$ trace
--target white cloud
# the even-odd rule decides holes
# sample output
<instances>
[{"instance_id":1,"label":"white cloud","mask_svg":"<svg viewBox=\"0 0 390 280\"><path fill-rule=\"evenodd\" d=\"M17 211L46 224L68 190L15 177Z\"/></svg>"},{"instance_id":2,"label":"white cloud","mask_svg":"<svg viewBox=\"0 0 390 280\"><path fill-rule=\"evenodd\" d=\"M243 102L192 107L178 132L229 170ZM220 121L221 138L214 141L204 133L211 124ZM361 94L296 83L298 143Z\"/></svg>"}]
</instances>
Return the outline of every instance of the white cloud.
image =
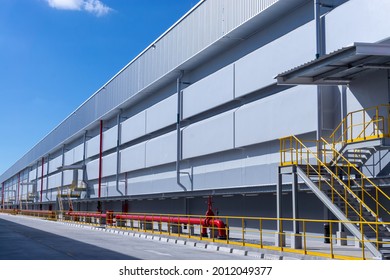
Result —
<instances>
[{"instance_id":1,"label":"white cloud","mask_svg":"<svg viewBox=\"0 0 390 280\"><path fill-rule=\"evenodd\" d=\"M85 0L87 1L83 1L84 8L85 10L98 16L101 16L109 13L112 9L101 2L102 1L96 0Z\"/></svg>"},{"instance_id":2,"label":"white cloud","mask_svg":"<svg viewBox=\"0 0 390 280\"><path fill-rule=\"evenodd\" d=\"M113 10L99 0L46 0L49 6L56 9L67 10L87 11L88 12L96 15L97 16L102 16L107 14Z\"/></svg>"},{"instance_id":3,"label":"white cloud","mask_svg":"<svg viewBox=\"0 0 390 280\"><path fill-rule=\"evenodd\" d=\"M58 9L71 10L81 10L83 0L46 0L48 3L50 7Z\"/></svg>"}]
</instances>

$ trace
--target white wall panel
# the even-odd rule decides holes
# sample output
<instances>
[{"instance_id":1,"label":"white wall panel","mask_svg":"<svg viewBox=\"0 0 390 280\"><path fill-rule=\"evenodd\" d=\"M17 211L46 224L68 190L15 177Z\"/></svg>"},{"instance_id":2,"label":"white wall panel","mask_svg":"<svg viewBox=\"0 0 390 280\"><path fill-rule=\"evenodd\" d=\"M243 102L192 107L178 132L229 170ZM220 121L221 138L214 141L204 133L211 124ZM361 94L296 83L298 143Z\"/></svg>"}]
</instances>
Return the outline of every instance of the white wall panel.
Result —
<instances>
[{"instance_id":1,"label":"white wall panel","mask_svg":"<svg viewBox=\"0 0 390 280\"><path fill-rule=\"evenodd\" d=\"M63 155L59 156L51 160L50 159L49 166L49 173L51 173L57 171L58 167L62 166L62 156Z\"/></svg>"},{"instance_id":2,"label":"white wall panel","mask_svg":"<svg viewBox=\"0 0 390 280\"><path fill-rule=\"evenodd\" d=\"M86 142L86 154L87 158L91 157L95 155L99 154L100 148L100 135L97 135Z\"/></svg>"},{"instance_id":3,"label":"white wall panel","mask_svg":"<svg viewBox=\"0 0 390 280\"><path fill-rule=\"evenodd\" d=\"M86 168L87 172L87 176L88 180L90 180L97 179L99 174L99 158L88 163L87 164Z\"/></svg>"},{"instance_id":4,"label":"white wall panel","mask_svg":"<svg viewBox=\"0 0 390 280\"><path fill-rule=\"evenodd\" d=\"M42 161L39 162L38 171L38 177L39 179L42 175ZM43 175L47 175L47 164L46 159L45 159L43 167Z\"/></svg>"},{"instance_id":5,"label":"white wall panel","mask_svg":"<svg viewBox=\"0 0 390 280\"><path fill-rule=\"evenodd\" d=\"M284 72L315 58L315 27L313 22L311 22L291 32L244 57L235 63L235 98L242 96L270 85L277 81L273 78L278 74ZM312 40L307 39L312 35Z\"/></svg>"},{"instance_id":6,"label":"white wall panel","mask_svg":"<svg viewBox=\"0 0 390 280\"><path fill-rule=\"evenodd\" d=\"M191 125L183 130L183 158L189 158L208 154L226 150L234 148L234 112L230 111L222 114Z\"/></svg>"},{"instance_id":7,"label":"white wall panel","mask_svg":"<svg viewBox=\"0 0 390 280\"><path fill-rule=\"evenodd\" d=\"M81 144L76 147L70 150L65 153L65 159L64 161L65 165L70 165L83 159L83 144Z\"/></svg>"},{"instance_id":8,"label":"white wall panel","mask_svg":"<svg viewBox=\"0 0 390 280\"><path fill-rule=\"evenodd\" d=\"M50 176L49 177L49 188L56 188L60 186L61 186L61 173L57 173L57 174Z\"/></svg>"},{"instance_id":9,"label":"white wall panel","mask_svg":"<svg viewBox=\"0 0 390 280\"><path fill-rule=\"evenodd\" d=\"M74 161L74 154L73 150L70 150L64 153L64 163L65 165L69 165L73 163Z\"/></svg>"},{"instance_id":10,"label":"white wall panel","mask_svg":"<svg viewBox=\"0 0 390 280\"><path fill-rule=\"evenodd\" d=\"M116 153L112 153L102 158L102 165L103 163L102 170L102 176L104 177L114 175L116 174L117 166L117 155Z\"/></svg>"},{"instance_id":11,"label":"white wall panel","mask_svg":"<svg viewBox=\"0 0 390 280\"><path fill-rule=\"evenodd\" d=\"M244 146L268 141L291 135L295 135L313 131L317 129L317 95L315 86L299 86L290 89L283 92L254 102L243 106L236 111L235 120L236 124L235 129L235 137L236 147Z\"/></svg>"},{"instance_id":12,"label":"white wall panel","mask_svg":"<svg viewBox=\"0 0 390 280\"><path fill-rule=\"evenodd\" d=\"M139 144L128 148L121 151L120 154L120 173L139 169L147 167L146 166L145 154L146 150L146 142Z\"/></svg>"},{"instance_id":13,"label":"white wall panel","mask_svg":"<svg viewBox=\"0 0 390 280\"><path fill-rule=\"evenodd\" d=\"M30 171L29 174L29 179L30 181L36 179L36 169L34 169Z\"/></svg>"},{"instance_id":14,"label":"white wall panel","mask_svg":"<svg viewBox=\"0 0 390 280\"><path fill-rule=\"evenodd\" d=\"M169 163L175 161L177 156L176 151L176 145L177 147L176 138L176 132L172 132L167 134L160 136L151 140L146 143L146 166L148 167L163 164Z\"/></svg>"},{"instance_id":15,"label":"white wall panel","mask_svg":"<svg viewBox=\"0 0 390 280\"><path fill-rule=\"evenodd\" d=\"M144 111L132 117L121 123L121 144L122 144L137 138L146 134L146 111Z\"/></svg>"},{"instance_id":16,"label":"white wall panel","mask_svg":"<svg viewBox=\"0 0 390 280\"><path fill-rule=\"evenodd\" d=\"M103 151L109 150L110 149L116 147L117 143L118 126L115 126L104 132L103 133Z\"/></svg>"},{"instance_id":17,"label":"white wall panel","mask_svg":"<svg viewBox=\"0 0 390 280\"><path fill-rule=\"evenodd\" d=\"M389 13L390 7L390 1L386 0L373 0L369 1L365 0L352 0L336 8L330 13L326 15L326 37L327 43L326 48L328 53L347 46L355 42L362 42L373 43L385 39L389 37L390 21Z\"/></svg>"},{"instance_id":18,"label":"white wall panel","mask_svg":"<svg viewBox=\"0 0 390 280\"><path fill-rule=\"evenodd\" d=\"M81 144L79 145L73 149L74 155L74 162L79 162L83 160L84 150L84 144Z\"/></svg>"},{"instance_id":19,"label":"white wall panel","mask_svg":"<svg viewBox=\"0 0 390 280\"><path fill-rule=\"evenodd\" d=\"M68 170L64 171L64 185L70 185L72 183L73 179L73 171L71 170Z\"/></svg>"},{"instance_id":20,"label":"white wall panel","mask_svg":"<svg viewBox=\"0 0 390 280\"><path fill-rule=\"evenodd\" d=\"M177 94L175 94L161 101L155 105L147 109L146 118L147 119L146 126L146 132L149 133L165 127L175 123L177 116Z\"/></svg>"},{"instance_id":21,"label":"white wall panel","mask_svg":"<svg viewBox=\"0 0 390 280\"><path fill-rule=\"evenodd\" d=\"M183 117L187 118L194 115L222 104L226 103L234 98L234 68L232 64L222 69L193 84L187 88L183 90Z\"/></svg>"}]
</instances>

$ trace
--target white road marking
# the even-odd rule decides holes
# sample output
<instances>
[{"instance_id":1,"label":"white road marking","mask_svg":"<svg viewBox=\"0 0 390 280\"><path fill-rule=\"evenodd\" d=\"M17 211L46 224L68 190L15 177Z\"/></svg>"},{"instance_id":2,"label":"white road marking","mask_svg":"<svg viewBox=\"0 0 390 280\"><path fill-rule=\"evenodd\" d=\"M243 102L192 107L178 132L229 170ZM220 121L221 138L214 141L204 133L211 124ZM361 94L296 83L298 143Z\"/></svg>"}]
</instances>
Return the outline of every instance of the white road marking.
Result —
<instances>
[{"instance_id":1,"label":"white road marking","mask_svg":"<svg viewBox=\"0 0 390 280\"><path fill-rule=\"evenodd\" d=\"M173 256L171 254L158 252L159 251L149 250L144 250L144 251L152 253L159 255L168 256Z\"/></svg>"}]
</instances>

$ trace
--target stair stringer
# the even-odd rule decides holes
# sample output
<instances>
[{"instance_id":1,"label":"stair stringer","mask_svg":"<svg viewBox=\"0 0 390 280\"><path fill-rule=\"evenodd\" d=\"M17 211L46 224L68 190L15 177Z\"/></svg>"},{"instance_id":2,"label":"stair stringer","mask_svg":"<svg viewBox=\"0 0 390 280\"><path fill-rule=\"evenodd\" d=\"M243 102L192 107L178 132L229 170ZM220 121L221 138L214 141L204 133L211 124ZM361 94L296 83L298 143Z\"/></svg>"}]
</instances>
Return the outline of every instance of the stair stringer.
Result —
<instances>
[{"instance_id":1,"label":"stair stringer","mask_svg":"<svg viewBox=\"0 0 390 280\"><path fill-rule=\"evenodd\" d=\"M335 205L333 203L326 194L321 191L317 186L305 173L298 165L297 168L297 174L305 183L311 190L324 204L340 221L350 221L339 208ZM366 236L364 236L364 244L369 251L374 255L374 258L383 259L382 253L368 240ZM351 223L343 223L346 228L357 238L360 240L362 238L362 234L355 224Z\"/></svg>"}]
</instances>

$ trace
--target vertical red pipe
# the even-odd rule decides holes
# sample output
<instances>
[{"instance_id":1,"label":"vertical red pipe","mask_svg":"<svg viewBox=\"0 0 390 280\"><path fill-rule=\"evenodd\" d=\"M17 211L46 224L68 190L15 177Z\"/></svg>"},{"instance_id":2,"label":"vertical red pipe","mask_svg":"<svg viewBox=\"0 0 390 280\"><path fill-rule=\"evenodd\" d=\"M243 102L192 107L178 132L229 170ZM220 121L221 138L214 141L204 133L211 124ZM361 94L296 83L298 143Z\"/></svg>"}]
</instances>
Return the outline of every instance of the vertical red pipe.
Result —
<instances>
[{"instance_id":1,"label":"vertical red pipe","mask_svg":"<svg viewBox=\"0 0 390 280\"><path fill-rule=\"evenodd\" d=\"M20 171L18 174L18 185L17 194L15 198L15 202L16 204L16 199L18 200L18 204L20 207L20 199L21 201L20 196L21 198L20 191Z\"/></svg>"},{"instance_id":2,"label":"vertical red pipe","mask_svg":"<svg viewBox=\"0 0 390 280\"><path fill-rule=\"evenodd\" d=\"M101 196L101 191L102 173L102 162L103 144L103 120L100 120L100 142L99 159L99 167L98 184L98 198L102 197Z\"/></svg>"},{"instance_id":3,"label":"vertical red pipe","mask_svg":"<svg viewBox=\"0 0 390 280\"><path fill-rule=\"evenodd\" d=\"M41 172L41 186L40 199L41 204L42 202L43 188L43 184L44 168L44 157L42 157L42 161ZM42 207L42 206L43 205L39 206Z\"/></svg>"}]
</instances>

